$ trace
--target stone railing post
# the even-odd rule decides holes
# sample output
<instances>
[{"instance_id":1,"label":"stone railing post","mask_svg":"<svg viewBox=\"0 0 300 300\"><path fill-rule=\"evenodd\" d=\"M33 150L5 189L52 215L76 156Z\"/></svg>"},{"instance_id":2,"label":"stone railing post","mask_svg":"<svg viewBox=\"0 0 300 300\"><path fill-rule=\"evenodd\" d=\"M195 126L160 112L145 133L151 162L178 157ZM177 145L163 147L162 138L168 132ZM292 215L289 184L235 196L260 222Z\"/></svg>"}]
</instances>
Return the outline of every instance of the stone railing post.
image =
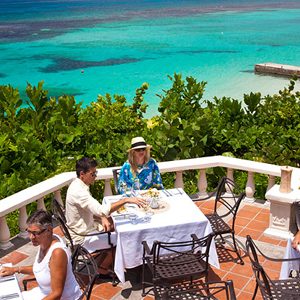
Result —
<instances>
[{"instance_id":1,"label":"stone railing post","mask_svg":"<svg viewBox=\"0 0 300 300\"><path fill-rule=\"evenodd\" d=\"M245 189L246 195L244 202L245 201L253 203L255 200L254 196L255 190L254 177L254 173L252 172L248 172L248 177L246 185L246 191Z\"/></svg>"},{"instance_id":2,"label":"stone railing post","mask_svg":"<svg viewBox=\"0 0 300 300\"><path fill-rule=\"evenodd\" d=\"M105 179L104 192L104 198L105 196L109 196L113 195L110 182L112 181L109 179Z\"/></svg>"},{"instance_id":3,"label":"stone railing post","mask_svg":"<svg viewBox=\"0 0 300 300\"><path fill-rule=\"evenodd\" d=\"M292 167L281 167L281 180L280 185L275 185L267 192L266 197L270 202L270 215L269 228L265 230L264 234L268 236L287 239L291 236L290 232L292 224L291 220L293 220L292 215L292 204L299 199L300 194L298 190L293 191L291 187L291 183Z\"/></svg>"},{"instance_id":4,"label":"stone railing post","mask_svg":"<svg viewBox=\"0 0 300 300\"><path fill-rule=\"evenodd\" d=\"M291 192L291 182L292 168L287 166L285 167L281 167L281 174L280 189L279 189L281 193L287 193Z\"/></svg>"},{"instance_id":5,"label":"stone railing post","mask_svg":"<svg viewBox=\"0 0 300 300\"><path fill-rule=\"evenodd\" d=\"M37 202L37 209L47 210L46 209L44 201L44 198L40 198L42 199L38 199Z\"/></svg>"},{"instance_id":6,"label":"stone railing post","mask_svg":"<svg viewBox=\"0 0 300 300\"><path fill-rule=\"evenodd\" d=\"M61 192L62 191L58 190L54 192L54 197L58 202L58 203L64 207L63 201L61 196Z\"/></svg>"},{"instance_id":7,"label":"stone railing post","mask_svg":"<svg viewBox=\"0 0 300 300\"><path fill-rule=\"evenodd\" d=\"M269 175L268 177L268 181L267 192L275 185L275 176Z\"/></svg>"},{"instance_id":8,"label":"stone railing post","mask_svg":"<svg viewBox=\"0 0 300 300\"><path fill-rule=\"evenodd\" d=\"M18 235L19 237L26 238L28 237L28 235L26 231L27 224L26 223L28 217L26 209L26 206L24 206L19 209L19 225L20 233Z\"/></svg>"},{"instance_id":9,"label":"stone railing post","mask_svg":"<svg viewBox=\"0 0 300 300\"><path fill-rule=\"evenodd\" d=\"M269 175L268 178L268 184L267 188L266 193L275 185L275 176ZM271 205L270 204L270 202L267 198L264 204L267 206Z\"/></svg>"},{"instance_id":10,"label":"stone railing post","mask_svg":"<svg viewBox=\"0 0 300 300\"><path fill-rule=\"evenodd\" d=\"M207 196L207 182L206 173L206 169L200 169L199 172L199 177L197 185L201 196Z\"/></svg>"},{"instance_id":11,"label":"stone railing post","mask_svg":"<svg viewBox=\"0 0 300 300\"><path fill-rule=\"evenodd\" d=\"M227 168L227 172L226 177L228 178L234 182L233 169ZM226 194L231 194L230 188L229 185L226 184L225 186L226 192Z\"/></svg>"},{"instance_id":12,"label":"stone railing post","mask_svg":"<svg viewBox=\"0 0 300 300\"><path fill-rule=\"evenodd\" d=\"M233 169L227 168L227 175L226 173L227 178L231 179L234 183L234 178L233 173L234 175L234 170Z\"/></svg>"},{"instance_id":13,"label":"stone railing post","mask_svg":"<svg viewBox=\"0 0 300 300\"><path fill-rule=\"evenodd\" d=\"M184 186L183 177L183 172L181 171L177 171L176 174L175 184L175 188L182 188L183 190Z\"/></svg>"},{"instance_id":14,"label":"stone railing post","mask_svg":"<svg viewBox=\"0 0 300 300\"><path fill-rule=\"evenodd\" d=\"M10 232L6 221L6 217L4 216L2 217L0 217L0 229L1 227L0 234L0 248L4 250L6 250L13 246L13 244L9 241L10 239Z\"/></svg>"}]
</instances>

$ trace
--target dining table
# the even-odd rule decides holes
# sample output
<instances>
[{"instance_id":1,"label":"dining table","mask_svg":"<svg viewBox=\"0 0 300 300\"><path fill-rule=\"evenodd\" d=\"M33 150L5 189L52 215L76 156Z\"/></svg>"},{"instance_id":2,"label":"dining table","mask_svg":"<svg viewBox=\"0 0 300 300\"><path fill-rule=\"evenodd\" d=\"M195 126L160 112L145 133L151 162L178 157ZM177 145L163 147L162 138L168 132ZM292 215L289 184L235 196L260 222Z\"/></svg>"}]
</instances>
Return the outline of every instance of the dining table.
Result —
<instances>
[{"instance_id":1,"label":"dining table","mask_svg":"<svg viewBox=\"0 0 300 300\"><path fill-rule=\"evenodd\" d=\"M21 291L18 280L15 274L10 276L0 277L0 300L23 300L22 294Z\"/></svg>"},{"instance_id":2,"label":"dining table","mask_svg":"<svg viewBox=\"0 0 300 300\"><path fill-rule=\"evenodd\" d=\"M298 245L297 249L292 248L292 243L293 237L290 237L287 242L286 248L285 250L284 259L293 259L289 261L283 261L281 267L279 279L287 279L293 276L293 272L294 273L296 274L294 276L299 278L300 276L300 246Z\"/></svg>"},{"instance_id":3,"label":"dining table","mask_svg":"<svg viewBox=\"0 0 300 300\"><path fill-rule=\"evenodd\" d=\"M159 194L158 201L159 205L156 209L149 207L146 211L131 204L124 205L126 209L122 212L118 211L112 213L112 217L117 235L117 240L114 267L115 272L121 282L125 283L125 275L126 269L134 268L142 264L143 250L142 242L146 240L150 248L154 241L172 242L185 241L191 240L191 234L195 234L199 238L206 236L212 232L211 226L207 218L185 192L182 188L158 190ZM219 268L219 263L214 240L213 240L210 247L209 256L209 263L214 267ZM124 195L104 196L103 203L119 201ZM137 196L144 197L142 193Z\"/></svg>"}]
</instances>

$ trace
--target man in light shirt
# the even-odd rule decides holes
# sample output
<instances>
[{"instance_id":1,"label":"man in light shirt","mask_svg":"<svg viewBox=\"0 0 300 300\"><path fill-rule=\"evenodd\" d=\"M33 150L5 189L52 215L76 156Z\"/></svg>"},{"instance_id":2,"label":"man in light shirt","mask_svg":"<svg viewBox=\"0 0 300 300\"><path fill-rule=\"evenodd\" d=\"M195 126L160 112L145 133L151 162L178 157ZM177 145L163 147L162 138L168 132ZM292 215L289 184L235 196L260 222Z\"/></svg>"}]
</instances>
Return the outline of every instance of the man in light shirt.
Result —
<instances>
[{"instance_id":1,"label":"man in light shirt","mask_svg":"<svg viewBox=\"0 0 300 300\"><path fill-rule=\"evenodd\" d=\"M113 224L110 218L110 214L120 208L126 203L133 203L142 206L147 205L144 199L135 197L129 198L125 197L114 203L100 204L91 194L89 190L89 186L94 183L97 175L97 162L93 159L86 157L84 157L76 162L76 171L77 177L70 185L67 191L66 202L66 212L67 226L71 229L70 233L75 244L81 244L90 252L102 249L110 248L107 235L96 235L84 237L83 235L91 233L107 231L113 231L114 229ZM116 236L115 232L111 232L111 241L115 246L116 242Z\"/></svg>"}]
</instances>

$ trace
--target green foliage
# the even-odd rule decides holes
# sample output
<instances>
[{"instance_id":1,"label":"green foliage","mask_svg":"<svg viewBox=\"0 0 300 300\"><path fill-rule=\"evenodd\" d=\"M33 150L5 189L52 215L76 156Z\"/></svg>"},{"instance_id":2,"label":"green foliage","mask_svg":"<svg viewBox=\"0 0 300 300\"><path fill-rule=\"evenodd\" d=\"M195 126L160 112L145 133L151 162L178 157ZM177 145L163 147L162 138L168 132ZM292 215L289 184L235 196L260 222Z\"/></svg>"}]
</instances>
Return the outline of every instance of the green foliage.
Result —
<instances>
[{"instance_id":1,"label":"green foliage","mask_svg":"<svg viewBox=\"0 0 300 300\"><path fill-rule=\"evenodd\" d=\"M206 82L199 82L193 77L183 78L179 73L169 77L172 86L158 95L160 102L157 115L150 119L146 119L147 105L145 100L148 84L144 83L136 90L135 95L130 102L122 95L99 95L95 102L86 107L76 101L73 96L63 95L57 98L50 97L41 82L35 87L28 84L26 90L26 99L21 99L18 90L9 85L0 87L0 197L3 198L61 172L74 170L75 161L84 155L95 157L101 167L120 165L126 160L131 138L135 136L144 136L147 142L153 146L151 155L159 161L164 161L218 155L224 155L269 163L299 167L300 161L300 92L295 91L295 81L291 80L289 85L277 94L264 97L259 93L245 94L243 101L225 97L219 98L209 101L203 99ZM224 168L207 169L208 190L212 190L225 172ZM184 172L185 189L191 193L197 191L197 171ZM264 175L256 175L256 196L262 198L266 190L267 180ZM235 172L235 180L244 187L248 176L245 172ZM163 174L164 185L171 188L174 184L175 174ZM101 199L104 187L103 183L99 183L91 189L96 198ZM16 214L11 214L12 218L16 218Z\"/></svg>"}]
</instances>

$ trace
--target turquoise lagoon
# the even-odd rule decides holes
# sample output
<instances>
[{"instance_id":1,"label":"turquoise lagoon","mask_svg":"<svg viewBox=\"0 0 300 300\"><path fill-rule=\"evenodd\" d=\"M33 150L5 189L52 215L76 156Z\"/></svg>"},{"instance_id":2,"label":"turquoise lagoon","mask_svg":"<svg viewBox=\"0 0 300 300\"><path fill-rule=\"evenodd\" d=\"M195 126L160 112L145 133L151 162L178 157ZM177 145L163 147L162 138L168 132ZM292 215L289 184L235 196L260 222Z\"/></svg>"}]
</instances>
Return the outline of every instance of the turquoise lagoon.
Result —
<instances>
[{"instance_id":1,"label":"turquoise lagoon","mask_svg":"<svg viewBox=\"0 0 300 300\"><path fill-rule=\"evenodd\" d=\"M172 85L167 75L172 75L176 72L186 76L192 76L207 83L204 99L226 96L242 99L244 93L257 92L264 94L273 94L288 84L289 78L276 77L255 74L253 70L256 63L271 62L295 65L300 65L300 1L165 1L107 1L99 0L39 1L3 0L0 5L0 84L10 84L24 92L27 82L36 85L41 79L45 82L44 87L49 90L49 95L71 94L84 105L96 100L98 94L104 95L105 93L125 95L129 102L134 97L135 91L145 81L151 86L145 96L145 101L149 104L148 115L156 114L159 99L155 94L161 94L163 89L167 89Z\"/></svg>"}]
</instances>

